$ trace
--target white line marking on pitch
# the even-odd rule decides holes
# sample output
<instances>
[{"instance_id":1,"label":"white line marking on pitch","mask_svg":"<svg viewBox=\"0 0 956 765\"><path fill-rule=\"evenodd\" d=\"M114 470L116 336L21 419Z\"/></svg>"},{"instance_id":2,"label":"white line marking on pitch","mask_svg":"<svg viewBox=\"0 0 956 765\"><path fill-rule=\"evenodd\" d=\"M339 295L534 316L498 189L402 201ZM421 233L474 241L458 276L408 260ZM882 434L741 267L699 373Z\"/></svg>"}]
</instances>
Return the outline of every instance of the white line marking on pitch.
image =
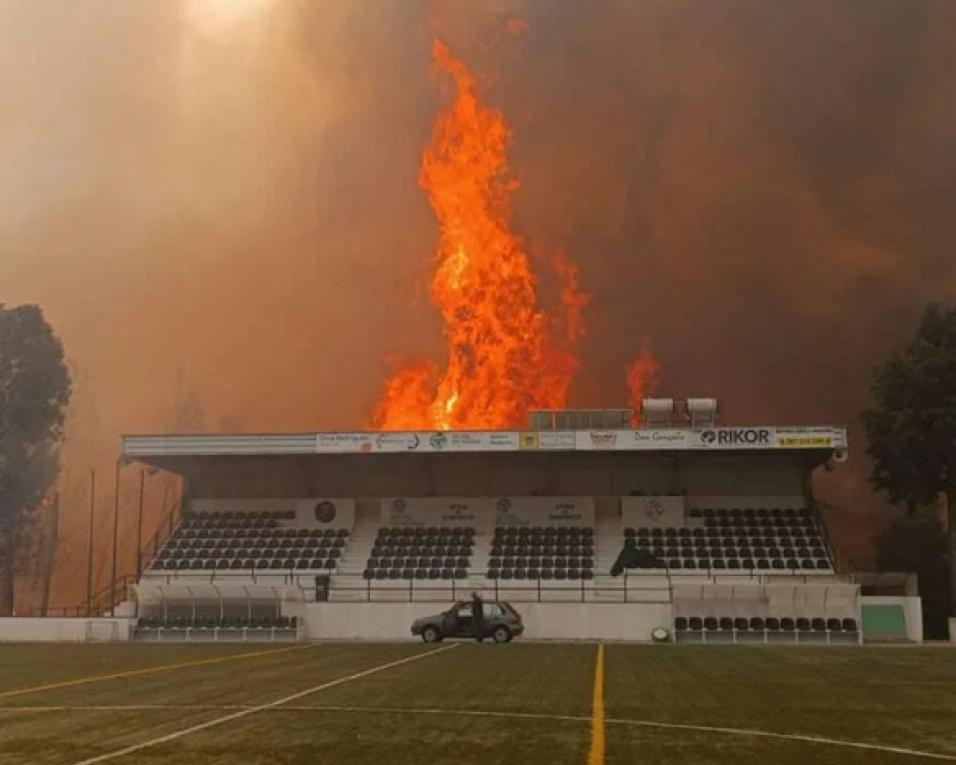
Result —
<instances>
[{"instance_id":1,"label":"white line marking on pitch","mask_svg":"<svg viewBox=\"0 0 956 765\"><path fill-rule=\"evenodd\" d=\"M755 730L711 726L619 719L607 719L606 723L629 726L646 727L726 734L732 735L768 738L875 751L956 762L956 756L940 753L934 753L892 746L850 741L819 736L779 733Z\"/></svg>"},{"instance_id":2,"label":"white line marking on pitch","mask_svg":"<svg viewBox=\"0 0 956 765\"><path fill-rule=\"evenodd\" d=\"M38 712L101 711L111 712L175 710L188 711L236 711L242 713L265 712L332 712L355 713L416 714L495 718L505 718L590 723L590 716L474 710L370 706L310 705L289 705L280 700L269 705L252 706L246 705L189 705L167 704L72 706L14 706L0 707L0 712ZM677 729L698 732L757 737L884 752L945 761L956 762L956 756L897 747L814 736L712 726L607 718L605 724L666 729ZM353 678L344 678L331 684L343 682L387 668L395 663L361 673ZM434 651L397 662L403 663L428 656L439 651ZM210 727L235 717L230 716L204 725ZM93 758L77 765L101 761ZM153 744L149 743L137 746L142 749ZM116 757L119 752L100 757ZM170 734L174 739L185 734ZM318 688L307 691L302 694L316 692Z\"/></svg>"},{"instance_id":3,"label":"white line marking on pitch","mask_svg":"<svg viewBox=\"0 0 956 765\"><path fill-rule=\"evenodd\" d=\"M306 689L265 704L254 706L148 740L117 750L79 761L74 765L91 765L120 757L165 743L235 720L263 711L272 709L320 691L340 685L389 669L429 657L457 648L457 643L424 653L415 655L381 665Z\"/></svg>"}]
</instances>

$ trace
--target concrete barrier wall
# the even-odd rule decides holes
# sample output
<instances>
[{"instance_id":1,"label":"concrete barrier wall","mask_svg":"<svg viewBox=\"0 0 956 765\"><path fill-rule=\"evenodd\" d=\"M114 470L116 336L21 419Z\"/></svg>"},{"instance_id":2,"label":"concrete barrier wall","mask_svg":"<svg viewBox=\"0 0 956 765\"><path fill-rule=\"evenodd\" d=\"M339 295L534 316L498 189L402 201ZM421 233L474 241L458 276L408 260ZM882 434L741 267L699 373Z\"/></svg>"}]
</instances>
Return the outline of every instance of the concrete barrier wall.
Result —
<instances>
[{"instance_id":1,"label":"concrete barrier wall","mask_svg":"<svg viewBox=\"0 0 956 765\"><path fill-rule=\"evenodd\" d=\"M906 639L913 642L923 643L923 630L921 598L913 596L862 596L860 600L861 607L869 605L898 605L902 607L906 626Z\"/></svg>"},{"instance_id":2,"label":"concrete barrier wall","mask_svg":"<svg viewBox=\"0 0 956 765\"><path fill-rule=\"evenodd\" d=\"M99 642L124 641L130 638L131 626L134 620L129 619L87 618L15 618L0 618L0 642Z\"/></svg>"},{"instance_id":3,"label":"concrete barrier wall","mask_svg":"<svg viewBox=\"0 0 956 765\"><path fill-rule=\"evenodd\" d=\"M525 637L532 639L651 641L650 633L655 627L672 628L671 604L528 603L515 605L525 624ZM440 612L444 607L440 604L408 603L323 603L305 605L300 615L305 622L306 638L311 639L354 639L375 640L418 639L410 634L410 625L417 618Z\"/></svg>"}]
</instances>

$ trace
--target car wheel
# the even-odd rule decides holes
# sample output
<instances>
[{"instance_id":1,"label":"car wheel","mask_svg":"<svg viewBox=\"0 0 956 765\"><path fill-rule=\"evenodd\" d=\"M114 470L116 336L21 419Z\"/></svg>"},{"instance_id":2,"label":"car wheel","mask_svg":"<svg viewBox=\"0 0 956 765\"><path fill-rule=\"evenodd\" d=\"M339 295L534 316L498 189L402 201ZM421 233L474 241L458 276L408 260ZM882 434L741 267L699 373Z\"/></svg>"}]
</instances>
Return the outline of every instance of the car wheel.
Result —
<instances>
[{"instance_id":1,"label":"car wheel","mask_svg":"<svg viewBox=\"0 0 956 765\"><path fill-rule=\"evenodd\" d=\"M496 643L505 643L510 641L512 637L510 630L506 627L500 626L493 631L493 638Z\"/></svg>"},{"instance_id":2,"label":"car wheel","mask_svg":"<svg viewBox=\"0 0 956 765\"><path fill-rule=\"evenodd\" d=\"M442 638L441 632L439 631L437 627L429 625L422 630L422 638L425 643L432 643L439 642Z\"/></svg>"}]
</instances>

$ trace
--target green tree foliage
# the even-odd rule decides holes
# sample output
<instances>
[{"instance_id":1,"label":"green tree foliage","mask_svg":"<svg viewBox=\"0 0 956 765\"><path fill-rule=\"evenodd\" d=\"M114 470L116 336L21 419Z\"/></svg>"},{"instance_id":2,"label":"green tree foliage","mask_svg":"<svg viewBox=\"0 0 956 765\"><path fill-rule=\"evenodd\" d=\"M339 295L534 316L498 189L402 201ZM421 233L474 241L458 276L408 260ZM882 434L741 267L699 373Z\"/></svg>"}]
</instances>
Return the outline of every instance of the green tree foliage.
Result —
<instances>
[{"instance_id":1,"label":"green tree foliage","mask_svg":"<svg viewBox=\"0 0 956 765\"><path fill-rule=\"evenodd\" d=\"M868 440L867 452L874 462L871 480L875 487L886 491L893 502L904 503L911 515L918 507L934 505L942 496L947 503L949 514L949 557L956 560L956 308L946 308L933 304L926 309L915 337L906 347L895 352L876 369L871 387L874 404L863 416ZM950 612L956 616L956 566L950 566Z\"/></svg>"},{"instance_id":2,"label":"green tree foliage","mask_svg":"<svg viewBox=\"0 0 956 765\"><path fill-rule=\"evenodd\" d=\"M65 414L71 391L70 376L65 364L62 345L47 322L38 306L28 305L9 309L0 303L0 616L12 613L17 553L30 529L32 515L55 480L59 468L58 457Z\"/></svg>"}]
</instances>

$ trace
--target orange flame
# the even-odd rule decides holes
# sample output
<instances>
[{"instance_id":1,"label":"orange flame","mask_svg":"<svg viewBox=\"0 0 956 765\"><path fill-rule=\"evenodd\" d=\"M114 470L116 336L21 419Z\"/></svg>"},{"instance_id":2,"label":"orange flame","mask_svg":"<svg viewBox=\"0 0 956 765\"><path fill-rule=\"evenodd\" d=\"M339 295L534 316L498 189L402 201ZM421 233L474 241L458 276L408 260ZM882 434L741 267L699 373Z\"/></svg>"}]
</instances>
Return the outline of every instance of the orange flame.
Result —
<instances>
[{"instance_id":1,"label":"orange flame","mask_svg":"<svg viewBox=\"0 0 956 765\"><path fill-rule=\"evenodd\" d=\"M419 178L439 222L440 236L430 293L443 318L448 363L440 374L434 362L414 364L398 370L388 381L373 414L373 425L380 429L473 429L524 426L528 409L565 407L571 380L578 366L574 345L583 333L582 311L588 299L578 286L576 266L561 255L552 260L561 285L559 314L550 318L538 305L536 279L525 246L509 227L512 195L517 186L509 171L506 153L511 137L502 115L479 102L473 77L439 40L433 44L433 59L440 70L451 77L457 90L453 103L438 116L430 144L423 153Z\"/></svg>"},{"instance_id":2,"label":"orange flame","mask_svg":"<svg viewBox=\"0 0 956 765\"><path fill-rule=\"evenodd\" d=\"M632 424L636 427L640 425L641 401L656 388L659 369L659 364L649 348L644 349L626 370L626 376L629 393L629 406L634 412Z\"/></svg>"}]
</instances>

